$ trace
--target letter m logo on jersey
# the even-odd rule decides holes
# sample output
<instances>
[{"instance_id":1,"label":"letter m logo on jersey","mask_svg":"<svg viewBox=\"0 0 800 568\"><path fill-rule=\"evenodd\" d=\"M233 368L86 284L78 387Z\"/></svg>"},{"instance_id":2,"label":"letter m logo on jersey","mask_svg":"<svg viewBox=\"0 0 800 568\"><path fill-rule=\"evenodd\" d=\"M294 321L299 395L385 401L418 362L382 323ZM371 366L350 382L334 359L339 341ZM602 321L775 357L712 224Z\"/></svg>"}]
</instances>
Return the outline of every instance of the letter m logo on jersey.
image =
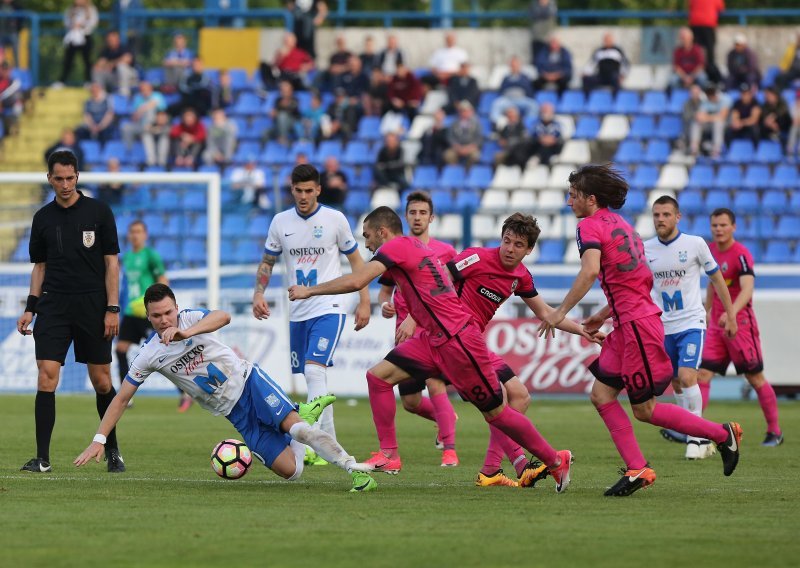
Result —
<instances>
[{"instance_id":1,"label":"letter m logo on jersey","mask_svg":"<svg viewBox=\"0 0 800 568\"><path fill-rule=\"evenodd\" d=\"M309 271L307 275L301 270L297 268L296 273L296 277L297 285L304 286L317 286L317 269L313 269Z\"/></svg>"},{"instance_id":2,"label":"letter m logo on jersey","mask_svg":"<svg viewBox=\"0 0 800 568\"><path fill-rule=\"evenodd\" d=\"M671 297L667 292L662 291L662 299L665 313L676 310L683 310L683 303L681 291L677 290Z\"/></svg>"}]
</instances>

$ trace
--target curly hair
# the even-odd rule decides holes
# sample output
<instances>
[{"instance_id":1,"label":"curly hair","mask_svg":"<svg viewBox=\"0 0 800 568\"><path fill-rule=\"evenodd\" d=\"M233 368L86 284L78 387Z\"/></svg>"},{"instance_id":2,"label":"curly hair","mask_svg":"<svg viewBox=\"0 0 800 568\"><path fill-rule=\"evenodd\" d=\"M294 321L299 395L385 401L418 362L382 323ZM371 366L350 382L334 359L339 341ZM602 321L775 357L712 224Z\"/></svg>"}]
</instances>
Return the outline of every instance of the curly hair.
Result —
<instances>
[{"instance_id":1,"label":"curly hair","mask_svg":"<svg viewBox=\"0 0 800 568\"><path fill-rule=\"evenodd\" d=\"M587 197L594 195L600 208L609 207L613 209L619 209L624 205L629 187L621 172L615 169L609 164L597 165L586 165L571 173L569 177L570 187L575 189L579 193Z\"/></svg>"}]
</instances>

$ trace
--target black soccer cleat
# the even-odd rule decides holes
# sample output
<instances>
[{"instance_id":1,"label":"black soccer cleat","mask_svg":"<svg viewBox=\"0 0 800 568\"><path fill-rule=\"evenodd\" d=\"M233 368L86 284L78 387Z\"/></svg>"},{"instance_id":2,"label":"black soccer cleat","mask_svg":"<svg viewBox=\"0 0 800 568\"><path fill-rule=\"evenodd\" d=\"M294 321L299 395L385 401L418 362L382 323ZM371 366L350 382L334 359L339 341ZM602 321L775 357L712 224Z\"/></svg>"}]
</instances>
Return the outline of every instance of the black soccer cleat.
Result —
<instances>
[{"instance_id":1,"label":"black soccer cleat","mask_svg":"<svg viewBox=\"0 0 800 568\"><path fill-rule=\"evenodd\" d=\"M685 444L688 442L686 434L680 433L670 429L660 429L660 433L665 440L678 443Z\"/></svg>"},{"instance_id":2,"label":"black soccer cleat","mask_svg":"<svg viewBox=\"0 0 800 568\"><path fill-rule=\"evenodd\" d=\"M740 451L740 444L743 433L741 426L737 423L733 422L729 422L723 426L728 432L728 436L725 442L717 444L717 448L722 458L724 475L729 477L734 471L738 463Z\"/></svg>"},{"instance_id":3,"label":"black soccer cleat","mask_svg":"<svg viewBox=\"0 0 800 568\"><path fill-rule=\"evenodd\" d=\"M20 471L25 471L37 473L47 473L52 471L52 468L49 462L41 458L36 457L31 459L27 463L22 466Z\"/></svg>"},{"instance_id":4,"label":"black soccer cleat","mask_svg":"<svg viewBox=\"0 0 800 568\"><path fill-rule=\"evenodd\" d=\"M106 449L105 454L105 458L107 462L107 471L113 473L121 473L127 471L123 460L117 448L112 448L110 449Z\"/></svg>"},{"instance_id":5,"label":"black soccer cleat","mask_svg":"<svg viewBox=\"0 0 800 568\"><path fill-rule=\"evenodd\" d=\"M784 441L783 434L776 434L768 431L764 440L761 445L767 447L775 447L781 445Z\"/></svg>"},{"instance_id":6,"label":"black soccer cleat","mask_svg":"<svg viewBox=\"0 0 800 568\"><path fill-rule=\"evenodd\" d=\"M656 471L647 465L639 470L621 468L619 472L623 475L618 482L604 493L605 496L628 496L640 489L645 488L653 484L656 480Z\"/></svg>"}]
</instances>

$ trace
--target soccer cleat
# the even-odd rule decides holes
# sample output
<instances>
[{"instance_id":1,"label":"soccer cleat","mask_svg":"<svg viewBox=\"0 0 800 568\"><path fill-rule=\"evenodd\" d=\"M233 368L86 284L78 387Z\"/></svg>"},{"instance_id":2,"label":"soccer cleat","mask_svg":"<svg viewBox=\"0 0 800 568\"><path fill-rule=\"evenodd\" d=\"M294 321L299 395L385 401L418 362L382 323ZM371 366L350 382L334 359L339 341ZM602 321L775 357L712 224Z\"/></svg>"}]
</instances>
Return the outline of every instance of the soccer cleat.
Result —
<instances>
[{"instance_id":1,"label":"soccer cleat","mask_svg":"<svg viewBox=\"0 0 800 568\"><path fill-rule=\"evenodd\" d=\"M517 482L511 479L504 474L502 469L501 469L491 475L486 475L480 472L479 472L475 481L475 486L486 487L498 486L513 487L518 487L519 485Z\"/></svg>"},{"instance_id":2,"label":"soccer cleat","mask_svg":"<svg viewBox=\"0 0 800 568\"><path fill-rule=\"evenodd\" d=\"M554 469L547 470L554 479L556 483L556 492L559 493L565 492L568 487L570 482L570 472L573 459L571 451L567 450L561 450L556 453L561 459L560 465Z\"/></svg>"},{"instance_id":3,"label":"soccer cleat","mask_svg":"<svg viewBox=\"0 0 800 568\"><path fill-rule=\"evenodd\" d=\"M519 481L518 483L520 487L534 487L537 482L546 478L548 473L547 467L538 460L531 459L531 460L525 467L522 473L519 477Z\"/></svg>"},{"instance_id":4,"label":"soccer cleat","mask_svg":"<svg viewBox=\"0 0 800 568\"><path fill-rule=\"evenodd\" d=\"M673 430L667 429L660 429L660 433L665 440L678 443L685 444L688 442L687 437L685 434L677 432Z\"/></svg>"},{"instance_id":5,"label":"soccer cleat","mask_svg":"<svg viewBox=\"0 0 800 568\"><path fill-rule=\"evenodd\" d=\"M438 430L437 433L435 440L435 448L438 450L444 450L444 444L440 439L438 435Z\"/></svg>"},{"instance_id":6,"label":"soccer cleat","mask_svg":"<svg viewBox=\"0 0 800 568\"><path fill-rule=\"evenodd\" d=\"M122 457L117 448L105 449L105 459L107 462L107 471L113 473L121 473L127 471Z\"/></svg>"},{"instance_id":7,"label":"soccer cleat","mask_svg":"<svg viewBox=\"0 0 800 568\"><path fill-rule=\"evenodd\" d=\"M307 446L305 450L304 465L311 466L321 466L328 465L328 462L317 454L313 449Z\"/></svg>"},{"instance_id":8,"label":"soccer cleat","mask_svg":"<svg viewBox=\"0 0 800 568\"><path fill-rule=\"evenodd\" d=\"M605 496L628 496L641 488L645 488L656 482L656 471L647 465L645 467L637 470L633 469L627 470L625 468L619 469L622 476L618 482L604 493Z\"/></svg>"},{"instance_id":9,"label":"soccer cleat","mask_svg":"<svg viewBox=\"0 0 800 568\"><path fill-rule=\"evenodd\" d=\"M776 447L784 443L784 439L782 434L776 434L768 431L764 440L761 445L767 447Z\"/></svg>"},{"instance_id":10,"label":"soccer cleat","mask_svg":"<svg viewBox=\"0 0 800 568\"><path fill-rule=\"evenodd\" d=\"M183 394L180 398L178 408L178 413L185 413L192 406L193 400L190 396Z\"/></svg>"},{"instance_id":11,"label":"soccer cleat","mask_svg":"<svg viewBox=\"0 0 800 568\"><path fill-rule=\"evenodd\" d=\"M700 442L693 440L686 444L686 448L685 457L688 460L695 460L700 459Z\"/></svg>"},{"instance_id":12,"label":"soccer cleat","mask_svg":"<svg viewBox=\"0 0 800 568\"><path fill-rule=\"evenodd\" d=\"M726 441L717 445L717 448L722 458L724 475L729 477L734 471L738 463L740 451L740 444L743 433L741 426L737 423L733 422L729 422L723 426L729 432Z\"/></svg>"},{"instance_id":13,"label":"soccer cleat","mask_svg":"<svg viewBox=\"0 0 800 568\"><path fill-rule=\"evenodd\" d=\"M459 465L459 460L455 450L453 449L445 449L442 454L441 467L454 467Z\"/></svg>"},{"instance_id":14,"label":"soccer cleat","mask_svg":"<svg viewBox=\"0 0 800 568\"><path fill-rule=\"evenodd\" d=\"M324 409L331 404L336 401L336 396L330 394L318 396L306 403L299 403L298 413L303 420L310 425L312 425L317 422Z\"/></svg>"},{"instance_id":15,"label":"soccer cleat","mask_svg":"<svg viewBox=\"0 0 800 568\"><path fill-rule=\"evenodd\" d=\"M20 471L25 471L39 473L46 473L51 472L52 468L49 462L43 459L37 457L30 460L25 464L22 467Z\"/></svg>"},{"instance_id":16,"label":"soccer cleat","mask_svg":"<svg viewBox=\"0 0 800 568\"><path fill-rule=\"evenodd\" d=\"M364 462L372 466L373 471L396 475L402 469L402 463L399 454L396 458L388 457L381 451L376 452L372 452L372 457Z\"/></svg>"},{"instance_id":17,"label":"soccer cleat","mask_svg":"<svg viewBox=\"0 0 800 568\"><path fill-rule=\"evenodd\" d=\"M367 473L355 471L351 473L353 484L350 492L365 492L377 490L377 482Z\"/></svg>"}]
</instances>

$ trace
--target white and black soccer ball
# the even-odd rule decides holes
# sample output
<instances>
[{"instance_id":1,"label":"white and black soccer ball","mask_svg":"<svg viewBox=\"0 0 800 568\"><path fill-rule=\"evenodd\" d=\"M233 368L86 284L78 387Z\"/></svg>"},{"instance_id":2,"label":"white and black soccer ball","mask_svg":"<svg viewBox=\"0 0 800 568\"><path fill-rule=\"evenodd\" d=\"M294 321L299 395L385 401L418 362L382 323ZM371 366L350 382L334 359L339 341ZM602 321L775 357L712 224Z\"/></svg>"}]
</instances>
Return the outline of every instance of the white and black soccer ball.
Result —
<instances>
[{"instance_id":1,"label":"white and black soccer ball","mask_svg":"<svg viewBox=\"0 0 800 568\"><path fill-rule=\"evenodd\" d=\"M252 463L252 454L249 448L242 441L235 439L226 439L217 444L213 450L211 456L211 464L215 473L221 477L227 479L238 479L244 476L249 469Z\"/></svg>"}]
</instances>

